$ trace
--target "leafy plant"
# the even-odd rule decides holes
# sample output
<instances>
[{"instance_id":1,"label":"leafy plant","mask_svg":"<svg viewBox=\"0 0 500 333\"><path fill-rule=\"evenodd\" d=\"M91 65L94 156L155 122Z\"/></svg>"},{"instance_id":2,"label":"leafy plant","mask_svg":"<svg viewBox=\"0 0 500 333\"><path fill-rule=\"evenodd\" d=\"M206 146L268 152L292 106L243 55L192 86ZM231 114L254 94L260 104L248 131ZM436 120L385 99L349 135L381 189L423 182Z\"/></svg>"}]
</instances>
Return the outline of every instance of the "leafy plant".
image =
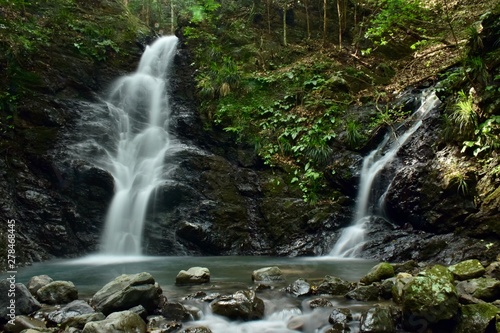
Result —
<instances>
[{"instance_id":1,"label":"leafy plant","mask_svg":"<svg viewBox=\"0 0 500 333\"><path fill-rule=\"evenodd\" d=\"M478 118L474 106L473 98L470 94L466 94L462 89L458 94L458 100L452 113L450 118L458 129L458 133L459 133L465 136L470 136L473 132L477 124Z\"/></svg>"}]
</instances>

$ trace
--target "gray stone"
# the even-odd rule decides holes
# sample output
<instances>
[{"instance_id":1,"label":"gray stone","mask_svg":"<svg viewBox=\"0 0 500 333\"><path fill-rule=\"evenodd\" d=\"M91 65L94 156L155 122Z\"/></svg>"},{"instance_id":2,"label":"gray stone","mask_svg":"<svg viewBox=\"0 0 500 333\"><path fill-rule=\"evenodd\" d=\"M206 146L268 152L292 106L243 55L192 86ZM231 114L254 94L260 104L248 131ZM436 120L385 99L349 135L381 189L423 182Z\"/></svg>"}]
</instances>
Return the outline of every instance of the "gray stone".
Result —
<instances>
[{"instance_id":1,"label":"gray stone","mask_svg":"<svg viewBox=\"0 0 500 333\"><path fill-rule=\"evenodd\" d=\"M377 306L362 313L360 324L360 332L365 333L389 333L396 332L396 328L394 318L393 318L391 309L387 307Z\"/></svg>"},{"instance_id":2,"label":"gray stone","mask_svg":"<svg viewBox=\"0 0 500 333\"><path fill-rule=\"evenodd\" d=\"M265 308L263 300L257 297L254 291L248 290L241 291L238 291L231 295L222 296L214 301L210 305L213 313L219 315L235 320L250 320L263 318Z\"/></svg>"},{"instance_id":3,"label":"gray stone","mask_svg":"<svg viewBox=\"0 0 500 333\"><path fill-rule=\"evenodd\" d=\"M462 281L457 284L457 289L460 294L468 294L475 298L477 298L486 301L494 301L500 297L500 281L492 278L478 278L465 281Z\"/></svg>"},{"instance_id":4,"label":"gray stone","mask_svg":"<svg viewBox=\"0 0 500 333\"><path fill-rule=\"evenodd\" d=\"M391 291L393 300L396 304L400 304L402 300L404 287L413 279L413 275L406 273L399 273L396 277L394 284Z\"/></svg>"},{"instance_id":5,"label":"gray stone","mask_svg":"<svg viewBox=\"0 0 500 333\"><path fill-rule=\"evenodd\" d=\"M90 322L85 325L82 332L83 333L145 333L147 328L145 323L139 315L130 311L122 311L120 312L116 312L111 314L101 321Z\"/></svg>"},{"instance_id":6,"label":"gray stone","mask_svg":"<svg viewBox=\"0 0 500 333\"><path fill-rule=\"evenodd\" d=\"M48 317L50 320L57 324L59 324L65 321L70 318L84 314L89 314L95 312L93 308L86 302L82 300L76 300L67 304L63 307L49 314Z\"/></svg>"},{"instance_id":7,"label":"gray stone","mask_svg":"<svg viewBox=\"0 0 500 333\"><path fill-rule=\"evenodd\" d=\"M65 304L77 299L78 297L78 291L73 283L69 281L54 281L40 288L37 292L37 298L40 302L48 304Z\"/></svg>"},{"instance_id":8,"label":"gray stone","mask_svg":"<svg viewBox=\"0 0 500 333\"><path fill-rule=\"evenodd\" d=\"M212 332L209 328L202 326L198 326L194 327L189 327L181 331L180 333L212 333Z\"/></svg>"},{"instance_id":9,"label":"gray stone","mask_svg":"<svg viewBox=\"0 0 500 333\"><path fill-rule=\"evenodd\" d=\"M360 286L347 293L345 296L346 298L361 301L375 301L379 299L379 288L375 285L371 284L373 285L365 286Z\"/></svg>"},{"instance_id":10,"label":"gray stone","mask_svg":"<svg viewBox=\"0 0 500 333\"><path fill-rule=\"evenodd\" d=\"M284 281L281 270L276 266L272 266L274 267L267 267L263 268L253 271L252 276L252 281L257 282L279 282Z\"/></svg>"},{"instance_id":11,"label":"gray stone","mask_svg":"<svg viewBox=\"0 0 500 333\"><path fill-rule=\"evenodd\" d=\"M303 296L311 294L311 286L308 282L303 279L299 279L290 284L286 289L287 293L293 294L295 297Z\"/></svg>"},{"instance_id":12,"label":"gray stone","mask_svg":"<svg viewBox=\"0 0 500 333\"><path fill-rule=\"evenodd\" d=\"M347 308L338 308L333 310L328 319L329 323L333 325L332 330L332 332L348 332L350 331L349 324L353 319L353 317L351 311Z\"/></svg>"},{"instance_id":13,"label":"gray stone","mask_svg":"<svg viewBox=\"0 0 500 333\"><path fill-rule=\"evenodd\" d=\"M6 324L4 328L5 332L15 332L13 333L20 332L26 329L45 329L47 325L43 321L23 315L20 315L15 317L13 323L10 322Z\"/></svg>"},{"instance_id":14,"label":"gray stone","mask_svg":"<svg viewBox=\"0 0 500 333\"><path fill-rule=\"evenodd\" d=\"M166 302L162 307L161 313L167 320L174 321L180 321L178 322L190 320L189 319L191 318L190 314L181 303L175 302Z\"/></svg>"},{"instance_id":15,"label":"gray stone","mask_svg":"<svg viewBox=\"0 0 500 333\"><path fill-rule=\"evenodd\" d=\"M41 305L31 294L25 285L20 283L10 283L15 280L4 279L0 281L0 303L0 324L15 319L15 315L27 315L40 309ZM15 304L11 304L11 300L15 300ZM9 296L11 293L15 298Z\"/></svg>"},{"instance_id":16,"label":"gray stone","mask_svg":"<svg viewBox=\"0 0 500 333\"><path fill-rule=\"evenodd\" d=\"M187 271L181 270L178 274L176 278L176 284L200 284L210 282L210 272L208 268L202 267L190 267Z\"/></svg>"},{"instance_id":17,"label":"gray stone","mask_svg":"<svg viewBox=\"0 0 500 333\"><path fill-rule=\"evenodd\" d=\"M138 305L142 305L149 313L157 308L160 301L160 296L162 292L161 288L156 284L154 278L148 273L144 272L130 275L123 274L107 284L92 297L90 303L97 311L102 312L106 315L116 311L127 310Z\"/></svg>"},{"instance_id":18,"label":"gray stone","mask_svg":"<svg viewBox=\"0 0 500 333\"><path fill-rule=\"evenodd\" d=\"M32 295L37 295L37 291L42 287L52 282L54 280L47 275L39 275L37 276L33 276L29 281L27 285L27 287Z\"/></svg>"},{"instance_id":19,"label":"gray stone","mask_svg":"<svg viewBox=\"0 0 500 333\"><path fill-rule=\"evenodd\" d=\"M65 320L60 324L61 328L72 328L83 329L85 325L89 322L100 321L104 320L106 318L103 313L99 312L95 312L91 313L83 314L71 317L70 317Z\"/></svg>"},{"instance_id":20,"label":"gray stone","mask_svg":"<svg viewBox=\"0 0 500 333\"><path fill-rule=\"evenodd\" d=\"M491 304L483 303L485 304L477 304L465 305L461 307L459 322L454 332L455 333L486 332L491 323L496 317L500 310L495 306Z\"/></svg>"},{"instance_id":21,"label":"gray stone","mask_svg":"<svg viewBox=\"0 0 500 333\"><path fill-rule=\"evenodd\" d=\"M317 298L310 300L307 302L310 308L313 309L318 308L333 307L333 305L328 299L324 298Z\"/></svg>"}]
</instances>

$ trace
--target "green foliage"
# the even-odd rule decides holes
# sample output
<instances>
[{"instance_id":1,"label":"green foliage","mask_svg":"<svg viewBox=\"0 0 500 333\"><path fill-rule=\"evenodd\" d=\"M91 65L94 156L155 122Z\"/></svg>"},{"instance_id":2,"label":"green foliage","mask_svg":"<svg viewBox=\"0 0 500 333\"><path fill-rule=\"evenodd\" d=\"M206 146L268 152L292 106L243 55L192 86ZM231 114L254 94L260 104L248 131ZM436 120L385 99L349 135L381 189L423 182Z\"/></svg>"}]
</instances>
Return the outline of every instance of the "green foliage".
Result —
<instances>
[{"instance_id":1,"label":"green foliage","mask_svg":"<svg viewBox=\"0 0 500 333\"><path fill-rule=\"evenodd\" d=\"M462 90L458 93L459 97L452 114L451 115L451 119L455 125L458 129L459 133L467 137L473 132L477 124L477 114L474 108L473 98L470 94L468 95Z\"/></svg>"},{"instance_id":2,"label":"green foliage","mask_svg":"<svg viewBox=\"0 0 500 333\"><path fill-rule=\"evenodd\" d=\"M350 147L356 149L365 139L364 135L362 133L361 126L362 126L359 122L354 119L351 118L347 120L346 125L346 132L347 142L349 146Z\"/></svg>"},{"instance_id":3,"label":"green foliage","mask_svg":"<svg viewBox=\"0 0 500 333\"><path fill-rule=\"evenodd\" d=\"M365 37L373 41L376 46L388 44L393 39L401 35L400 32L403 29L412 29L420 33L426 32L421 26L420 22L429 20L429 12L422 4L419 0L374 0L369 2L375 13L372 17L365 33ZM371 49L364 51L370 53ZM418 44L413 44L415 49Z\"/></svg>"}]
</instances>

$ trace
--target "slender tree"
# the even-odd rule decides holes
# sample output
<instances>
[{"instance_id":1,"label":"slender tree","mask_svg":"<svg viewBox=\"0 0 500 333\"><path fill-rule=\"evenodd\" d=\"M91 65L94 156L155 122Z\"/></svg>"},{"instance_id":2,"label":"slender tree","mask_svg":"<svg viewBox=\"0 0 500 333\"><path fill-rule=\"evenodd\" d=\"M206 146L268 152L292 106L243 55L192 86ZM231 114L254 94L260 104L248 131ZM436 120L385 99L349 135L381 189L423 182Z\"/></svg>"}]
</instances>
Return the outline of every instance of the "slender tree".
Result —
<instances>
[{"instance_id":1,"label":"slender tree","mask_svg":"<svg viewBox=\"0 0 500 333\"><path fill-rule=\"evenodd\" d=\"M323 3L323 45L326 45L327 33L327 0L324 0Z\"/></svg>"},{"instance_id":2,"label":"slender tree","mask_svg":"<svg viewBox=\"0 0 500 333\"><path fill-rule=\"evenodd\" d=\"M309 0L304 0L304 3L306 15L306 18L307 34L309 40L311 37L310 23L309 8Z\"/></svg>"}]
</instances>

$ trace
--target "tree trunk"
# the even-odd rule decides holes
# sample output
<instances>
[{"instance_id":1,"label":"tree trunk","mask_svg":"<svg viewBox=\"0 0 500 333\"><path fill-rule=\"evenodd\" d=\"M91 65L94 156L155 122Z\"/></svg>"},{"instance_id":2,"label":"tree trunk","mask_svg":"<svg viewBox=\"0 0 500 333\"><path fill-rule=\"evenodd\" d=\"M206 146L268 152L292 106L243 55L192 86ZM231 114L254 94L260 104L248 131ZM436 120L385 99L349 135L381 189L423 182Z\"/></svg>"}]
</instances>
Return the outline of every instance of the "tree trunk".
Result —
<instances>
[{"instance_id":1,"label":"tree trunk","mask_svg":"<svg viewBox=\"0 0 500 333\"><path fill-rule=\"evenodd\" d=\"M339 39L338 41L339 45L339 49L343 48L342 47L342 31L343 27L342 20L342 13L340 3L341 0L337 0L337 4L338 20L338 29L339 29L338 33Z\"/></svg>"},{"instance_id":2,"label":"tree trunk","mask_svg":"<svg viewBox=\"0 0 500 333\"><path fill-rule=\"evenodd\" d=\"M309 40L311 37L310 25L309 8L309 0L304 0L304 3L306 15L307 35Z\"/></svg>"},{"instance_id":3,"label":"tree trunk","mask_svg":"<svg viewBox=\"0 0 500 333\"><path fill-rule=\"evenodd\" d=\"M173 0L170 0L170 8L171 24L171 33L174 34L175 30L174 17L175 17Z\"/></svg>"},{"instance_id":4,"label":"tree trunk","mask_svg":"<svg viewBox=\"0 0 500 333\"><path fill-rule=\"evenodd\" d=\"M283 40L284 46L287 46L287 38L286 21L286 16L287 8L286 3L283 7Z\"/></svg>"},{"instance_id":5,"label":"tree trunk","mask_svg":"<svg viewBox=\"0 0 500 333\"><path fill-rule=\"evenodd\" d=\"M267 15L268 29L268 33L271 34L271 29L270 14L270 10L271 0L267 0Z\"/></svg>"},{"instance_id":6,"label":"tree trunk","mask_svg":"<svg viewBox=\"0 0 500 333\"><path fill-rule=\"evenodd\" d=\"M326 45L327 33L327 0L324 0L323 3L323 8L324 12L323 19L323 45Z\"/></svg>"}]
</instances>

